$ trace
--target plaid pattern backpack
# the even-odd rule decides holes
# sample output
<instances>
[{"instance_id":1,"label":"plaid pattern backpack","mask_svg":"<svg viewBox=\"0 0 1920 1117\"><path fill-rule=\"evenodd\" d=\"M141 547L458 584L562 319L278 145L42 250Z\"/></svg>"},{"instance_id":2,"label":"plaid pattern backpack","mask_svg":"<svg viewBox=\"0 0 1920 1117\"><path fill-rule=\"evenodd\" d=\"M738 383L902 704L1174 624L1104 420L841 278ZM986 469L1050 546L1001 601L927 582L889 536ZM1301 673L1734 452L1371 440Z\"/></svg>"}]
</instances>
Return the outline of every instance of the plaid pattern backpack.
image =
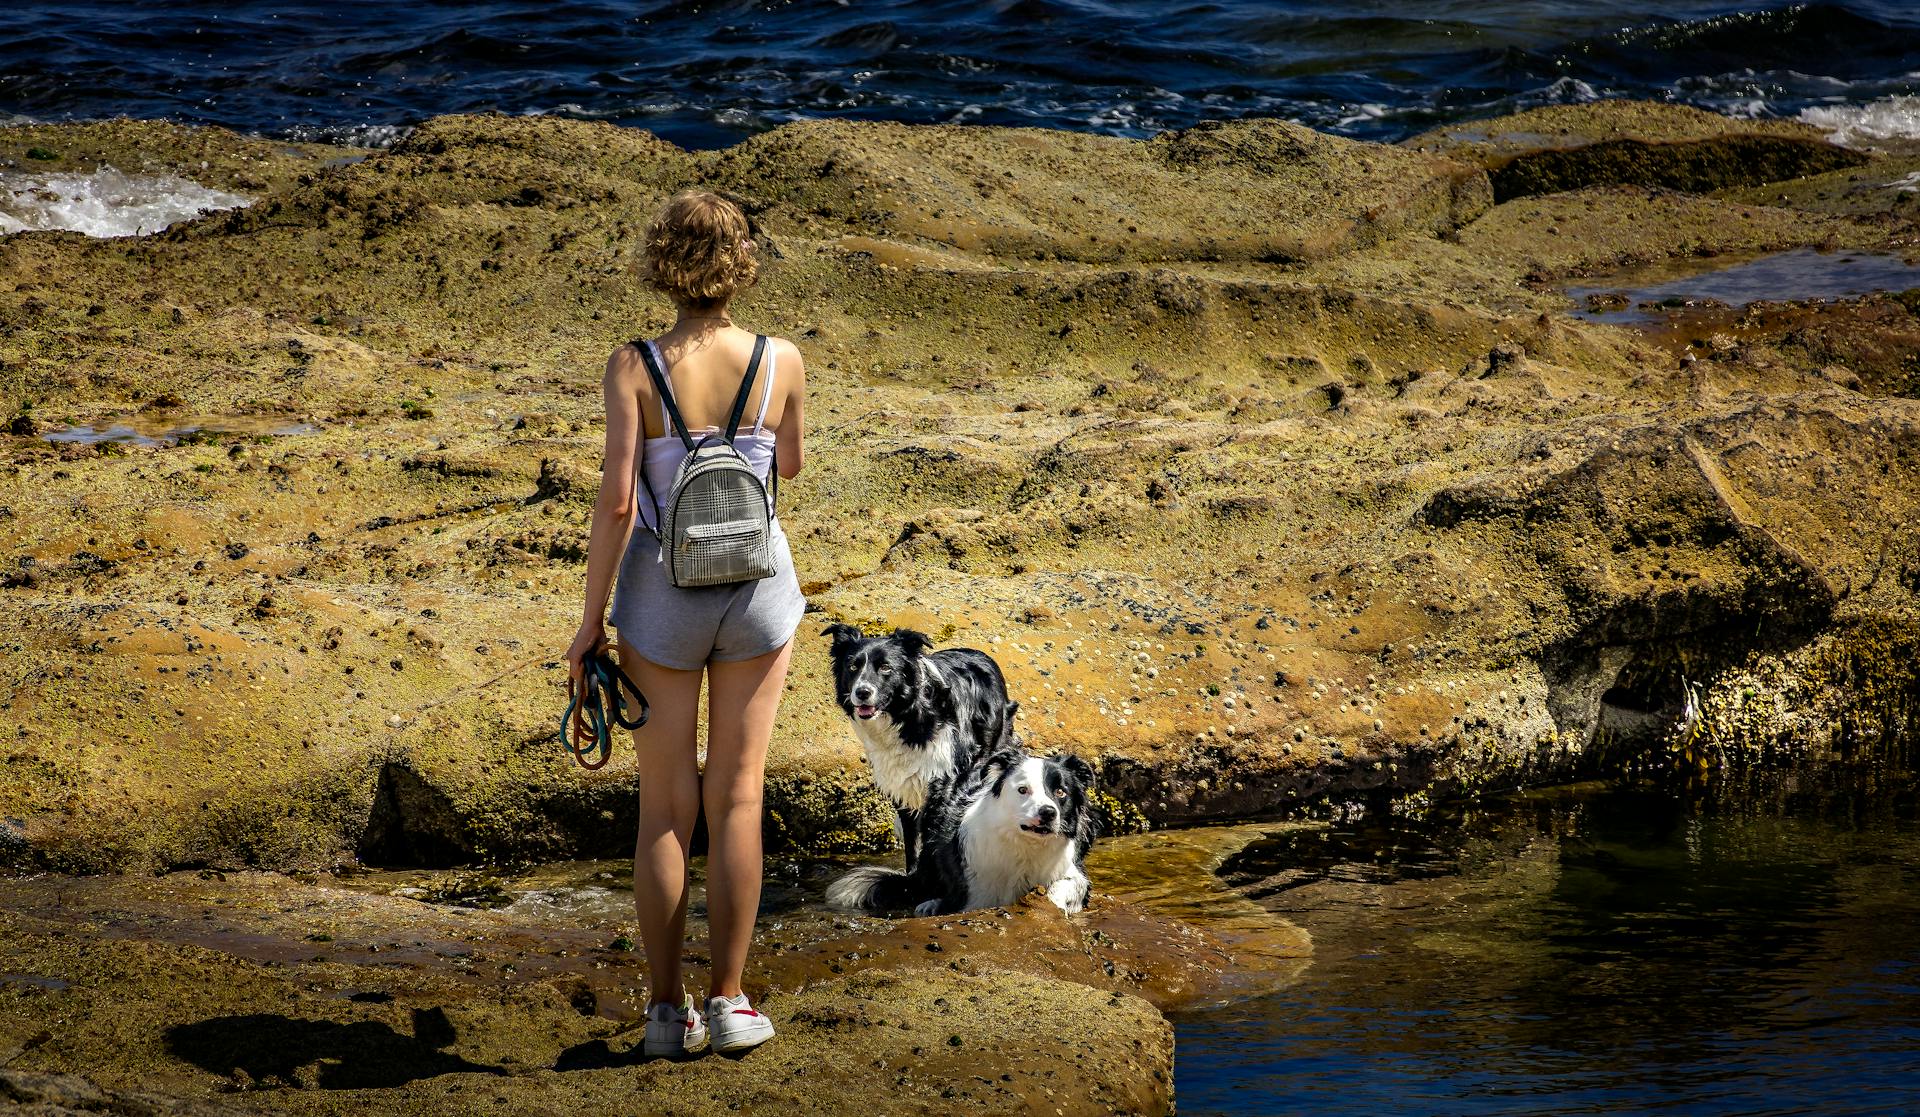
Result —
<instances>
[{"instance_id":1,"label":"plaid pattern backpack","mask_svg":"<svg viewBox=\"0 0 1920 1117\"><path fill-rule=\"evenodd\" d=\"M667 410L672 429L688 449L663 503L655 496L643 460L638 471L656 510L656 531L672 585L682 588L727 585L767 578L775 572L772 544L772 500L758 474L733 443L768 340L759 334L725 428L695 442L676 404L668 381L645 341L634 343ZM770 472L777 493L777 462Z\"/></svg>"}]
</instances>

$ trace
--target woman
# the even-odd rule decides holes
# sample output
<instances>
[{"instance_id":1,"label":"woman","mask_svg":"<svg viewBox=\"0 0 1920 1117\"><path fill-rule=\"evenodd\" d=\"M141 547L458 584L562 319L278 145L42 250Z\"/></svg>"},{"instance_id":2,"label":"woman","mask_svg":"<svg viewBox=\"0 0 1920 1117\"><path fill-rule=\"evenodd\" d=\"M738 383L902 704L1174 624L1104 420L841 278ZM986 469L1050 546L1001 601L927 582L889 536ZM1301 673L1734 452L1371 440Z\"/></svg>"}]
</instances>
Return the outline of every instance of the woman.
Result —
<instances>
[{"instance_id":1,"label":"woman","mask_svg":"<svg viewBox=\"0 0 1920 1117\"><path fill-rule=\"evenodd\" d=\"M639 826L635 856L635 901L650 979L645 1054L681 1056L709 1039L715 1051L740 1051L771 1039L773 1026L748 1003L740 984L762 889L761 810L765 758L789 663L791 642L804 608L784 534L774 522L775 575L732 585L681 589L668 579L655 532L661 514L635 472L642 461L653 495L664 500L686 448L673 431L638 345L648 345L693 438L723 423L744 379L756 336L732 323L729 301L756 278L757 262L745 215L716 194L689 191L673 197L646 233L645 278L676 304L676 322L657 339L621 346L607 361L604 384L607 419L603 478L591 525L584 620L566 658L577 679L585 657L607 642L603 613L617 564L619 588L611 607L619 662L651 702L651 718L634 736L638 756ZM802 467L803 364L791 341L770 339L734 443L765 481L776 460L780 477L793 478ZM681 986L690 847L697 815L704 804L709 834L707 894L712 963L704 1017ZM697 712L703 673L709 687L706 766L703 776L696 756Z\"/></svg>"}]
</instances>

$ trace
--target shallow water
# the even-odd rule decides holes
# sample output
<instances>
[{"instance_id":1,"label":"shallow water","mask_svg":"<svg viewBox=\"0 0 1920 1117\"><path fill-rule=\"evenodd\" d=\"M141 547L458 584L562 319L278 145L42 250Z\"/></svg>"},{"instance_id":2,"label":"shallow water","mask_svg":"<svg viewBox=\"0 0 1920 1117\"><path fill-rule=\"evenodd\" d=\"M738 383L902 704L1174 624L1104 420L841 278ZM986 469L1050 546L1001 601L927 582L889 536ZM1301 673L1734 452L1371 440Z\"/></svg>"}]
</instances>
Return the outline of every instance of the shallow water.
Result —
<instances>
[{"instance_id":1,"label":"shallow water","mask_svg":"<svg viewBox=\"0 0 1920 1117\"><path fill-rule=\"evenodd\" d=\"M1272 995L1176 1019L1176 1089L1182 1114L1507 1113L1900 1113L1920 1108L1920 818L1913 793L1807 798L1773 809L1693 806L1666 792L1591 789L1539 794L1433 825L1380 817L1259 840L1223 866L1224 878L1313 934L1315 958L1298 982Z\"/></svg>"},{"instance_id":2,"label":"shallow water","mask_svg":"<svg viewBox=\"0 0 1920 1117\"><path fill-rule=\"evenodd\" d=\"M1893 253L1863 252L1826 252L1805 248L1704 267L1697 261L1661 266L1567 288L1567 294L1576 301L1575 317L1621 324L1650 324L1703 307L1739 308L1761 301L1820 301L1854 297L1878 291L1903 291L1920 287L1920 260ZM1588 296L1622 296L1625 304L1610 311L1589 304Z\"/></svg>"},{"instance_id":3,"label":"shallow water","mask_svg":"<svg viewBox=\"0 0 1920 1117\"><path fill-rule=\"evenodd\" d=\"M0 26L0 112L55 120L124 115L213 123L270 135L380 145L431 114L458 112L549 113L643 126L688 147L717 147L795 118L826 117L1045 126L1139 136L1205 119L1276 115L1349 135L1393 140L1438 124L1542 104L1621 96L1676 101L1746 116L1810 115L1837 134L1864 139L1920 133L1920 106L1898 98L1919 92L1920 14L1902 0L1796 4L1685 0L1532 0L1492 4L1467 0L1332 4L1319 0L1184 2L1046 0L827 3L679 0L632 5L599 2L325 6L265 0L159 6L85 2L11 5Z\"/></svg>"},{"instance_id":4,"label":"shallow water","mask_svg":"<svg viewBox=\"0 0 1920 1117\"><path fill-rule=\"evenodd\" d=\"M318 433L320 428L309 423L239 419L221 419L203 422L155 424L124 422L95 425L80 424L47 431L40 436L48 442L91 446L103 443L117 443L145 447L171 445L196 436L269 436L273 437L302 435Z\"/></svg>"},{"instance_id":5,"label":"shallow water","mask_svg":"<svg viewBox=\"0 0 1920 1117\"><path fill-rule=\"evenodd\" d=\"M1252 902L1218 878L1214 869L1249 841L1286 824L1229 826L1118 836L1098 844L1086 865L1104 906L1127 905L1171 924L1200 926L1235 958L1235 972L1211 974L1203 988L1191 987L1182 1003L1219 1003L1254 995L1284 984L1300 972L1302 939L1293 923ZM522 923L596 931L609 937L633 934L634 916L630 861L577 861L546 863L511 871L402 869L355 873L337 882L349 888L451 906L496 910ZM885 937L898 928L894 918L835 910L825 904L826 889L851 863L837 860L767 858L756 937L761 949L790 950L851 935ZM694 857L691 867L688 924L689 942L706 940L705 857ZM898 854L862 859L867 863L898 865Z\"/></svg>"}]
</instances>

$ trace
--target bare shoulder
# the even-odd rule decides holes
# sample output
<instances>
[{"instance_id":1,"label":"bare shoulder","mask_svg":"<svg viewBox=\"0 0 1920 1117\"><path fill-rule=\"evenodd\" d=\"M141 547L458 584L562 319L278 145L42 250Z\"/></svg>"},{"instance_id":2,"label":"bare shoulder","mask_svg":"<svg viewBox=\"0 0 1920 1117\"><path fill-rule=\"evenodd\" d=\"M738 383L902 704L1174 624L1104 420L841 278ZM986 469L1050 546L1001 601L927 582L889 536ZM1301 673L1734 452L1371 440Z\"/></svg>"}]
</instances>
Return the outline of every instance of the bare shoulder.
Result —
<instances>
[{"instance_id":1,"label":"bare shoulder","mask_svg":"<svg viewBox=\"0 0 1920 1117\"><path fill-rule=\"evenodd\" d=\"M630 342L617 347L608 358L605 369L606 383L639 386L645 379L642 357L636 344Z\"/></svg>"},{"instance_id":2,"label":"bare shoulder","mask_svg":"<svg viewBox=\"0 0 1920 1117\"><path fill-rule=\"evenodd\" d=\"M804 378L804 359L796 344L789 339L782 337L772 337L768 340L773 348L779 371L782 377L793 376L791 383L799 384Z\"/></svg>"}]
</instances>

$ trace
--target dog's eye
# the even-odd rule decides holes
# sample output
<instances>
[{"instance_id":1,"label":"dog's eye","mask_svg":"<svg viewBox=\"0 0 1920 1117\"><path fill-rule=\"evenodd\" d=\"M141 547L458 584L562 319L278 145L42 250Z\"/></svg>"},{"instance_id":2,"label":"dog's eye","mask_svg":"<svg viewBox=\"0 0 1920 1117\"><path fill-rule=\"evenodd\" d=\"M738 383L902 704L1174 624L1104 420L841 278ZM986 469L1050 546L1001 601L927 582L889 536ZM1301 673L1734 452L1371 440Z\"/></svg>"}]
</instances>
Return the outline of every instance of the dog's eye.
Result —
<instances>
[{"instance_id":1,"label":"dog's eye","mask_svg":"<svg viewBox=\"0 0 1920 1117\"><path fill-rule=\"evenodd\" d=\"M1023 785L1017 788L1018 794L1023 796L1031 794L1031 787Z\"/></svg>"},{"instance_id":2,"label":"dog's eye","mask_svg":"<svg viewBox=\"0 0 1920 1117\"><path fill-rule=\"evenodd\" d=\"M888 667L880 667L877 673L883 676L890 676L892 673L892 669Z\"/></svg>"}]
</instances>

